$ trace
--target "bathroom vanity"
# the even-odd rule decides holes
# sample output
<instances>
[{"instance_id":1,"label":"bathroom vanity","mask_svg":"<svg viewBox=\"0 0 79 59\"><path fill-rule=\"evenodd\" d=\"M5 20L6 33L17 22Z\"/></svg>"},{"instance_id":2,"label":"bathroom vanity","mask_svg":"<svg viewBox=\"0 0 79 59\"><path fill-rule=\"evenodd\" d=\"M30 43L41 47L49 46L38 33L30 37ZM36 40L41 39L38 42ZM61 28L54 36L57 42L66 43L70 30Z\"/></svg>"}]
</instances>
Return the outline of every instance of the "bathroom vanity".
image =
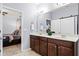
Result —
<instances>
[{"instance_id":1,"label":"bathroom vanity","mask_svg":"<svg viewBox=\"0 0 79 59\"><path fill-rule=\"evenodd\" d=\"M78 36L67 36L55 34L51 36L49 36L46 34L40 34L42 35L38 34L31 33L30 36L30 48L34 51L43 56L77 56L78 54Z\"/></svg>"}]
</instances>

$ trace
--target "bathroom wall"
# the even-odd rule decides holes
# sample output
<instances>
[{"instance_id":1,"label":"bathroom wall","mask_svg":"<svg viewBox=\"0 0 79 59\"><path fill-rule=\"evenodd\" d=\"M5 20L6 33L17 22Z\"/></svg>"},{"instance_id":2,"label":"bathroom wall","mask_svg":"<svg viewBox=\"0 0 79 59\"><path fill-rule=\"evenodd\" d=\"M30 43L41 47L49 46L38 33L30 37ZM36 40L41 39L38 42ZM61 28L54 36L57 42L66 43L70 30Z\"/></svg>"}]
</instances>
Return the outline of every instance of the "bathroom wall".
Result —
<instances>
[{"instance_id":1,"label":"bathroom wall","mask_svg":"<svg viewBox=\"0 0 79 59\"><path fill-rule=\"evenodd\" d=\"M22 43L22 48L23 46L22 50L24 50L30 47L30 42L29 38L30 30L30 24L33 20L34 24L36 24L36 16L35 18L36 14L36 9L37 11L36 6L35 4L31 4L27 3L28 4L22 3L14 3L16 4L11 3L7 4L7 3L3 5L5 5L9 7L17 9L22 11L22 35L23 33L22 38L23 38Z\"/></svg>"},{"instance_id":2,"label":"bathroom wall","mask_svg":"<svg viewBox=\"0 0 79 59\"><path fill-rule=\"evenodd\" d=\"M7 14L3 15L3 34L10 34L14 32L17 28L17 20L20 19L21 14L20 13L20 12L9 9L4 7L3 10L3 12L7 12ZM7 30L7 31L6 32L6 30Z\"/></svg>"},{"instance_id":3,"label":"bathroom wall","mask_svg":"<svg viewBox=\"0 0 79 59\"><path fill-rule=\"evenodd\" d=\"M16 16L10 15L6 14L8 15L3 16L3 34L9 34L13 33L16 29L16 22L18 17Z\"/></svg>"},{"instance_id":4,"label":"bathroom wall","mask_svg":"<svg viewBox=\"0 0 79 59\"><path fill-rule=\"evenodd\" d=\"M61 7L53 11L52 12L52 20L55 20L61 17L66 17L72 15L78 15L78 3L72 3L70 4L69 4L63 7Z\"/></svg>"},{"instance_id":5,"label":"bathroom wall","mask_svg":"<svg viewBox=\"0 0 79 59\"><path fill-rule=\"evenodd\" d=\"M23 14L23 49L27 49L30 48L30 37L29 39L30 32L30 28L31 22L35 22L33 23L36 25L36 16L35 18L36 14L36 6L33 4L23 4L22 7L23 5L22 9L23 8L22 10L24 11ZM35 26L35 27L36 27L36 26Z\"/></svg>"}]
</instances>

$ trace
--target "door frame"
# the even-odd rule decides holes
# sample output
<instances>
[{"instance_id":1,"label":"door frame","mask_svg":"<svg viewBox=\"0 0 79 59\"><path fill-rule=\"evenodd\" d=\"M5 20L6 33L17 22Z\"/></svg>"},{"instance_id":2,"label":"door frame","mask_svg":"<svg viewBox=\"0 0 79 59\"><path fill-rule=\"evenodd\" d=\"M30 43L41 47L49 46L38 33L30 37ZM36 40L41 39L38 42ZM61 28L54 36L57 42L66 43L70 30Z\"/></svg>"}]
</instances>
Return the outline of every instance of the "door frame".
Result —
<instances>
[{"instance_id":1,"label":"door frame","mask_svg":"<svg viewBox=\"0 0 79 59\"><path fill-rule=\"evenodd\" d=\"M15 8L3 5L2 6L2 12L4 8L14 11L21 13L21 51L23 51L23 11L21 10L15 9ZM3 50L3 46L2 49ZM2 52L3 55L3 51ZM3 36L3 35L2 34L2 36ZM3 43L2 42L2 44L3 44Z\"/></svg>"},{"instance_id":2,"label":"door frame","mask_svg":"<svg viewBox=\"0 0 79 59\"><path fill-rule=\"evenodd\" d=\"M0 56L4 55L3 54L3 48L1 47L3 47L2 43L3 39L2 41L3 38L2 33L3 33L2 28L2 23L1 25L1 30L0 28L1 32L0 35L1 33L0 38L0 46L1 44L0 48L1 52L0 50ZM0 15L1 13L0 21L2 22L2 3L0 3Z\"/></svg>"}]
</instances>

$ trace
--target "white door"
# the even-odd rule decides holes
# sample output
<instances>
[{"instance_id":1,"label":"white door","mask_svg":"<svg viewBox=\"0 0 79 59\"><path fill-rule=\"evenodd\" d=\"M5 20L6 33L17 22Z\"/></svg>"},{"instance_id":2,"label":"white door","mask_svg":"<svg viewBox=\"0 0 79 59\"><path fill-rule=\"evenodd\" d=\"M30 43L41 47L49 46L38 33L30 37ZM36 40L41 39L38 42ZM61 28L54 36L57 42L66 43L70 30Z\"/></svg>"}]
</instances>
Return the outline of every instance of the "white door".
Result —
<instances>
[{"instance_id":1,"label":"white door","mask_svg":"<svg viewBox=\"0 0 79 59\"><path fill-rule=\"evenodd\" d=\"M60 20L58 19L56 20L52 20L51 23L51 29L53 32L54 30L56 34L59 34L60 32Z\"/></svg>"},{"instance_id":2,"label":"white door","mask_svg":"<svg viewBox=\"0 0 79 59\"><path fill-rule=\"evenodd\" d=\"M70 18L61 19L61 34L74 35L74 30L75 32L74 27L74 17L70 17Z\"/></svg>"}]
</instances>

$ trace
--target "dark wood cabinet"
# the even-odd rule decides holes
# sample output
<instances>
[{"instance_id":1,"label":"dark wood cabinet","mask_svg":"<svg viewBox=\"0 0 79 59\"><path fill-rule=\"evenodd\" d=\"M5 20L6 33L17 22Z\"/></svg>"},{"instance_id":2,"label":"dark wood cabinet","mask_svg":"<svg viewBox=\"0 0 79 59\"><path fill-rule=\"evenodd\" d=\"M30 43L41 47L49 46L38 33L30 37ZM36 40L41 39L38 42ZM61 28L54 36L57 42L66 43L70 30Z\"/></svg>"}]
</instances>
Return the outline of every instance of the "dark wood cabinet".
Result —
<instances>
[{"instance_id":1,"label":"dark wood cabinet","mask_svg":"<svg viewBox=\"0 0 79 59\"><path fill-rule=\"evenodd\" d=\"M34 44L35 48L34 46L35 51L39 53L39 38L38 38L33 41L35 41Z\"/></svg>"},{"instance_id":2,"label":"dark wood cabinet","mask_svg":"<svg viewBox=\"0 0 79 59\"><path fill-rule=\"evenodd\" d=\"M30 47L33 51L34 49L34 44L35 46L34 41L34 37L33 39L31 35L30 40Z\"/></svg>"},{"instance_id":3,"label":"dark wood cabinet","mask_svg":"<svg viewBox=\"0 0 79 59\"><path fill-rule=\"evenodd\" d=\"M44 56L47 56L47 41L41 40L42 39L47 39L45 38L41 38L40 41L40 54Z\"/></svg>"},{"instance_id":4,"label":"dark wood cabinet","mask_svg":"<svg viewBox=\"0 0 79 59\"><path fill-rule=\"evenodd\" d=\"M65 46L59 46L58 49L58 55L61 56L73 56L74 55L74 51L73 48L63 47Z\"/></svg>"},{"instance_id":5,"label":"dark wood cabinet","mask_svg":"<svg viewBox=\"0 0 79 59\"><path fill-rule=\"evenodd\" d=\"M30 38L30 48L36 52L43 56L48 56L46 55L51 56L74 56L75 55L74 48L74 42L61 40L52 38L48 38L44 37L31 35Z\"/></svg>"},{"instance_id":6,"label":"dark wood cabinet","mask_svg":"<svg viewBox=\"0 0 79 59\"><path fill-rule=\"evenodd\" d=\"M51 40L49 37L48 42L48 55L50 55L54 56L54 54L60 56L73 56L74 54L74 43L73 42L61 40L52 38Z\"/></svg>"},{"instance_id":7,"label":"dark wood cabinet","mask_svg":"<svg viewBox=\"0 0 79 59\"><path fill-rule=\"evenodd\" d=\"M39 53L39 37L35 36L30 36L30 48L36 52Z\"/></svg>"},{"instance_id":8,"label":"dark wood cabinet","mask_svg":"<svg viewBox=\"0 0 79 59\"><path fill-rule=\"evenodd\" d=\"M57 56L57 45L52 43L48 43L48 56Z\"/></svg>"}]
</instances>

